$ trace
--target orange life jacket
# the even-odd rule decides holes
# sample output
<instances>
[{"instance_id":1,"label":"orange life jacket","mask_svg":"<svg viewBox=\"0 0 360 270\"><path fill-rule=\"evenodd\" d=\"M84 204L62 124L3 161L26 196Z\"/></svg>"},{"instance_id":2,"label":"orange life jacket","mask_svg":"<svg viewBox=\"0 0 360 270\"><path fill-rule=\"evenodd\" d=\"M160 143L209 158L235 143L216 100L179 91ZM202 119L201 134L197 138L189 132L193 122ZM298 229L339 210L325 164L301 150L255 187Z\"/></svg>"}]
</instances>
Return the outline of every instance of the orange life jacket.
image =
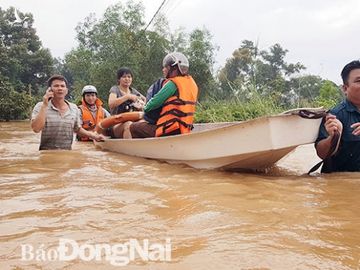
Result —
<instances>
[{"instance_id":1,"label":"orange life jacket","mask_svg":"<svg viewBox=\"0 0 360 270\"><path fill-rule=\"evenodd\" d=\"M95 118L85 102L84 98L83 97L82 102L82 104L78 107L81 109L82 113L82 120L83 122L82 127L86 130L87 130L91 131L95 129L96 125L102 121L105 117L105 114L102 105L102 101L98 98L95 103L97 107L96 118ZM88 141L91 140L87 137L80 137L79 140L84 141Z\"/></svg>"},{"instance_id":2,"label":"orange life jacket","mask_svg":"<svg viewBox=\"0 0 360 270\"><path fill-rule=\"evenodd\" d=\"M187 75L188 76L179 76L169 79L176 84L177 88L177 93L166 100L162 108L157 124L156 137L170 135L177 131L182 134L188 133L192 130L196 103L198 94L198 88L195 82L191 76Z\"/></svg>"}]
</instances>

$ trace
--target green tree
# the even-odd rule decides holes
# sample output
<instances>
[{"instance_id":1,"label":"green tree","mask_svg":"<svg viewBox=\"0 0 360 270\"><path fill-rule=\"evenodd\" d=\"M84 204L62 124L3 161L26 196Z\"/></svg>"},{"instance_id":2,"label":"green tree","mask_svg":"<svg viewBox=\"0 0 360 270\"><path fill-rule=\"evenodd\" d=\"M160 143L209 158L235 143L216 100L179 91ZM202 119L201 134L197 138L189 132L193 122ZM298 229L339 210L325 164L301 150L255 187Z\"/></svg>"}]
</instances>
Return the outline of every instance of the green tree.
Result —
<instances>
[{"instance_id":1,"label":"green tree","mask_svg":"<svg viewBox=\"0 0 360 270\"><path fill-rule=\"evenodd\" d=\"M170 51L177 51L184 52L186 49L187 44L188 40L188 35L185 31L185 28L182 27L178 28L173 32L168 35L165 36L170 36L166 39L168 39L170 43L168 49Z\"/></svg>"},{"instance_id":2,"label":"green tree","mask_svg":"<svg viewBox=\"0 0 360 270\"><path fill-rule=\"evenodd\" d=\"M168 41L155 31L144 31L144 8L142 4L131 1L125 5L117 4L108 8L102 19L96 20L92 14L82 23L76 28L79 46L65 55L64 68L72 74L75 92L78 93L84 84L94 84L98 89L101 98L106 100L108 96L108 91L112 85L116 84L116 73L119 68L123 66L128 66L134 73L134 79L133 86L145 94L147 89L151 83L161 76L161 64L169 43ZM160 16L160 21L156 21L156 29L165 29L164 18Z\"/></svg>"},{"instance_id":3,"label":"green tree","mask_svg":"<svg viewBox=\"0 0 360 270\"><path fill-rule=\"evenodd\" d=\"M325 108L329 109L333 107L344 98L343 94L339 87L334 83L332 81L326 80L325 80L322 85L320 89L319 96L316 98L315 103L318 106L322 106Z\"/></svg>"},{"instance_id":4,"label":"green tree","mask_svg":"<svg viewBox=\"0 0 360 270\"><path fill-rule=\"evenodd\" d=\"M167 53L177 50L183 52L189 57L191 73L195 78L201 90L201 97L207 97L214 87L215 81L212 74L215 46L212 45L210 31L197 29L188 35L179 30L172 34L169 30L167 21L164 15L157 16L150 31L145 29L144 14L144 8L141 2L128 1L126 5L119 4L109 7L102 18L97 21L92 13L76 28L79 46L66 54L63 68L72 74L74 91L76 92L71 95L76 96L84 84L94 84L98 89L103 100L107 100L109 88L116 83L116 71L123 66L131 68L134 74L133 86L144 94L150 85L162 75L162 60Z\"/></svg>"},{"instance_id":5,"label":"green tree","mask_svg":"<svg viewBox=\"0 0 360 270\"><path fill-rule=\"evenodd\" d=\"M322 78L318 76L311 75L298 76L300 77L291 78L287 85L287 86L295 95L295 100L294 104L297 107L307 107L311 106L315 99L315 98L319 96L320 90L324 82Z\"/></svg>"},{"instance_id":6,"label":"green tree","mask_svg":"<svg viewBox=\"0 0 360 270\"><path fill-rule=\"evenodd\" d=\"M24 92L18 93L20 92L15 91L13 87L8 80L0 76L0 120L4 120L8 121L11 120L29 118L30 110L34 103L33 98L28 93Z\"/></svg>"},{"instance_id":7,"label":"green tree","mask_svg":"<svg viewBox=\"0 0 360 270\"><path fill-rule=\"evenodd\" d=\"M214 97L214 94L216 89L216 85L213 74L213 66L215 62L214 55L215 48L211 41L211 37L210 32L206 29L195 29L190 35L189 41L189 45L186 51L190 64L190 73L194 78L200 90L199 101L210 97Z\"/></svg>"},{"instance_id":8,"label":"green tree","mask_svg":"<svg viewBox=\"0 0 360 270\"><path fill-rule=\"evenodd\" d=\"M235 96L239 96L241 100L243 100L249 97L248 93L243 93L247 91L247 89L249 84L256 85L255 68L256 70L256 62L258 58L258 50L257 46L252 41L244 40L239 48L234 51L231 58L227 59L224 68L221 69L218 76L222 92L220 96L223 98Z\"/></svg>"},{"instance_id":9,"label":"green tree","mask_svg":"<svg viewBox=\"0 0 360 270\"><path fill-rule=\"evenodd\" d=\"M37 94L41 87L52 72L52 58L48 49L44 49L33 27L33 17L31 13L23 13L17 10L13 7L6 10L0 9L0 73L4 78L8 78L9 83L14 87L15 91L21 92L31 88L32 94Z\"/></svg>"},{"instance_id":10,"label":"green tree","mask_svg":"<svg viewBox=\"0 0 360 270\"><path fill-rule=\"evenodd\" d=\"M244 40L239 48L234 51L232 58L228 59L224 67L219 74L219 80L223 90L234 95L246 100L250 98L254 95L253 91L263 96L282 97L282 100L290 100L293 95L288 86L291 76L295 75L306 68L300 63L290 63L285 62L285 57L288 51L284 49L278 44L273 45L267 50L263 50L259 51L258 46L251 41Z\"/></svg>"}]
</instances>

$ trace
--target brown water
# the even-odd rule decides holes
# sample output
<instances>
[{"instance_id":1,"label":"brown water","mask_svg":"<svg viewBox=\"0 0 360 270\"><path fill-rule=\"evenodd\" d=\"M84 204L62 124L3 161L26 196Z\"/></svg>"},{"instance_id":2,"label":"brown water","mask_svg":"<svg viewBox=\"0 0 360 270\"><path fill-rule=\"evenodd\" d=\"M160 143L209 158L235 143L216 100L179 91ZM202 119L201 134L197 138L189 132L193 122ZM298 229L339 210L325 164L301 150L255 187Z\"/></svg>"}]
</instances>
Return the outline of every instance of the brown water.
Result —
<instances>
[{"instance_id":1,"label":"brown water","mask_svg":"<svg viewBox=\"0 0 360 270\"><path fill-rule=\"evenodd\" d=\"M359 173L347 173L310 177L302 175L317 161L312 146L302 147L282 161L279 166L266 175L197 170L187 167L100 151L88 143L75 143L73 151L38 151L39 135L32 133L27 122L0 123L0 269L257 269L360 269L360 188ZM58 247L59 239L72 239L80 245L105 243L113 245L133 239L140 241L147 239L152 243L165 244L167 238L171 240L171 262L144 261L138 257L125 267L114 266L104 256L98 260L83 261L79 258L69 261L21 260L22 244L32 245L34 250L47 250Z\"/></svg>"}]
</instances>

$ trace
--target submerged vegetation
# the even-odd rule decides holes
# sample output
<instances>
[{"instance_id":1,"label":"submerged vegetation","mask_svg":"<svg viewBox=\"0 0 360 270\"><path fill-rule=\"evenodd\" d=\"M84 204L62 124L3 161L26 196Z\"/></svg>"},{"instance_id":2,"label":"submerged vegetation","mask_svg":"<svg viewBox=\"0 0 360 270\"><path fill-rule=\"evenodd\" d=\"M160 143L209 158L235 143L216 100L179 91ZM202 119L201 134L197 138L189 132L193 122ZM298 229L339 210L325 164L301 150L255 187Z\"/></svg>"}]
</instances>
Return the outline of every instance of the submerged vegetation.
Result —
<instances>
[{"instance_id":1,"label":"submerged vegetation","mask_svg":"<svg viewBox=\"0 0 360 270\"><path fill-rule=\"evenodd\" d=\"M149 86L161 76L161 62L166 53L177 50L187 55L190 61L190 72L198 84L200 91L199 103L195 117L197 122L233 121L244 120L264 115L273 114L290 108L301 107L323 106L329 108L343 98L339 86L318 76L301 74L306 68L302 63L286 63L285 58L288 51L277 43L261 51L254 42L239 37L240 45L227 60L223 67L215 72L214 68L217 46L213 43L211 33L205 28L197 28L188 33L181 29L170 31L165 15L157 16L150 30L146 28L144 7L141 2L130 1L125 4L120 3L109 7L99 20L92 14L76 26L78 46L66 54L63 59L53 59L48 49L44 49L33 25L34 20L32 14L21 12L12 8L5 10L0 9L0 119L10 120L27 118L35 101L40 101L45 90L47 77L56 72L62 74L70 81L69 100L75 101L80 99L80 92L84 84L92 84L96 86L101 100L107 100L109 88L116 83L116 71L123 66L129 66L134 72L133 86L145 95Z\"/></svg>"},{"instance_id":2,"label":"submerged vegetation","mask_svg":"<svg viewBox=\"0 0 360 270\"><path fill-rule=\"evenodd\" d=\"M245 103L241 102L237 100L231 101L207 101L199 104L195 116L195 121L199 123L214 122L223 122L242 121L247 120L266 115L270 115L279 113L283 111L281 107L277 107L273 102L269 101L261 102L253 100Z\"/></svg>"},{"instance_id":3,"label":"submerged vegetation","mask_svg":"<svg viewBox=\"0 0 360 270\"><path fill-rule=\"evenodd\" d=\"M198 104L197 109L195 116L195 121L199 123L214 122L223 122L242 121L247 120L266 115L271 115L279 113L284 110L284 107L280 106L273 97L264 98L257 92L254 89L252 92L251 98L244 100L235 95L231 98L219 100L213 99L209 99Z\"/></svg>"}]
</instances>

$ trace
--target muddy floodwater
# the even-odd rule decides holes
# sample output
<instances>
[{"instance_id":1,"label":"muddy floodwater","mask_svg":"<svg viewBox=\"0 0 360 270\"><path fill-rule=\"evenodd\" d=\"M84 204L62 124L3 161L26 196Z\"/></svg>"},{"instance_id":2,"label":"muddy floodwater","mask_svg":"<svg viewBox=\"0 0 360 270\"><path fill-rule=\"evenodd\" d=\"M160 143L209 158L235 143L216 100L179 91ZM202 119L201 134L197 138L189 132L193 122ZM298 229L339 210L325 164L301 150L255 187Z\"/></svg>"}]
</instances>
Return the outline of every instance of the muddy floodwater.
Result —
<instances>
[{"instance_id":1,"label":"muddy floodwater","mask_svg":"<svg viewBox=\"0 0 360 270\"><path fill-rule=\"evenodd\" d=\"M266 174L242 173L193 169L182 165L174 165L102 151L96 148L90 143L74 143L72 151L38 151L39 135L31 132L29 122L0 123L0 269L205 269L262 269L360 269L360 173L339 173L328 175L307 176L305 172L318 161L312 145L300 147L281 161Z\"/></svg>"}]
</instances>

